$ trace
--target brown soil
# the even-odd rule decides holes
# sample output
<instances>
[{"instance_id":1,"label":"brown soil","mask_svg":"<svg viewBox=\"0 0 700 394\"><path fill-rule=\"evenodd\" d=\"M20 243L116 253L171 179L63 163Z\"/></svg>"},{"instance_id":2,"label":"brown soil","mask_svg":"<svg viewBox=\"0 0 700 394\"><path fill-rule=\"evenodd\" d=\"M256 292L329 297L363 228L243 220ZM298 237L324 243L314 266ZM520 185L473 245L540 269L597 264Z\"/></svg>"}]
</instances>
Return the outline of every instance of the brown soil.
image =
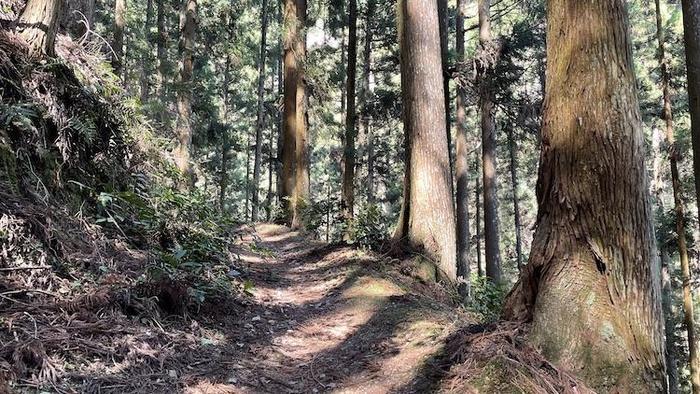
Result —
<instances>
[{"instance_id":1,"label":"brown soil","mask_svg":"<svg viewBox=\"0 0 700 394\"><path fill-rule=\"evenodd\" d=\"M445 340L467 322L466 316L451 300L451 295L439 285L422 283L411 276L409 266L397 260L389 263L348 247L336 247L318 243L280 226L264 224L245 230L239 249L241 275L254 284L249 296L226 300L217 305L208 304L195 315L169 314L142 298L138 311L130 312L118 307L110 307L108 296L98 294L75 307L56 301L60 307L47 307L53 297L46 297L42 307L36 298L16 298L11 294L2 299L2 343L0 360L12 360L11 365L0 365L0 376L9 381L9 388L15 392L172 393L306 393L321 392L354 393L416 392L428 389L437 373L432 363L441 352Z\"/></svg>"}]
</instances>

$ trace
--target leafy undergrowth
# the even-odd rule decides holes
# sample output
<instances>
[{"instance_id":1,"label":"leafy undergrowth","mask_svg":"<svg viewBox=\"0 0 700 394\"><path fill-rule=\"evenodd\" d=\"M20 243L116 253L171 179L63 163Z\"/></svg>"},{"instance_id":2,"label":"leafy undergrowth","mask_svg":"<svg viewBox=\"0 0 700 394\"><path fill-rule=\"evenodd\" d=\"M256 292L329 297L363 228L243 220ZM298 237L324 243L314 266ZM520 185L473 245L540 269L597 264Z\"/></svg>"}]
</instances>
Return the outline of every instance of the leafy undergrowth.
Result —
<instances>
[{"instance_id":1,"label":"leafy undergrowth","mask_svg":"<svg viewBox=\"0 0 700 394\"><path fill-rule=\"evenodd\" d=\"M118 393L120 379L132 379L145 373L136 360L154 357L154 347L161 356L191 348L205 333L183 317L196 314L203 316L235 310L250 297L245 293L250 284L241 279L235 243L240 237L236 223L221 216L202 195L177 191L178 175L167 152L167 139L157 137L143 115L130 106L99 50L59 36L56 59L29 58L25 43L7 29L0 32L0 318L0 389L9 385L15 391L42 389L51 391L94 392L93 382L108 379L118 371L136 371L128 378L115 378L114 387ZM171 377L166 373L152 379L165 382Z\"/></svg>"}]
</instances>

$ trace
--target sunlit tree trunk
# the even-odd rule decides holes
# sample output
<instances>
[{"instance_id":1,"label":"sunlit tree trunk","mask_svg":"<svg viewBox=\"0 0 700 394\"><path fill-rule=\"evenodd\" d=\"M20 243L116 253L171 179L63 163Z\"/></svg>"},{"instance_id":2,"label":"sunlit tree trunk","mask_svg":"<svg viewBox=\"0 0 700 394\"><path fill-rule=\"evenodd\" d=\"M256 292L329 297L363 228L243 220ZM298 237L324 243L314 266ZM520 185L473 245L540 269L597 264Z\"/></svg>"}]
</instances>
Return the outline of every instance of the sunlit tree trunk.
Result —
<instances>
[{"instance_id":1,"label":"sunlit tree trunk","mask_svg":"<svg viewBox=\"0 0 700 394\"><path fill-rule=\"evenodd\" d=\"M184 0L180 15L180 32L179 49L180 53L179 76L177 91L177 118L176 127L177 145L175 151L175 160L178 168L189 185L194 180L190 162L191 156L192 132L191 120L192 108L192 95L193 57L197 10L197 0Z\"/></svg>"},{"instance_id":2,"label":"sunlit tree trunk","mask_svg":"<svg viewBox=\"0 0 700 394\"><path fill-rule=\"evenodd\" d=\"M452 202L452 189L446 133L441 54L437 3L429 1L399 0L401 71L401 80L403 104L403 116L406 151L406 171L403 202L395 237L406 242L413 248L420 250L429 258L435 261L445 278L452 281L456 280L456 243L454 210Z\"/></svg>"},{"instance_id":3,"label":"sunlit tree trunk","mask_svg":"<svg viewBox=\"0 0 700 394\"><path fill-rule=\"evenodd\" d=\"M624 0L548 0L547 5L547 77L543 119L541 156L537 190L539 209L529 264L525 266L519 282L506 299L505 318L533 320L529 339L549 359L574 372L596 391L634 393L662 392L665 369L663 318L661 308L660 268L656 248L645 159L645 144L638 103L625 4Z\"/></svg>"},{"instance_id":4,"label":"sunlit tree trunk","mask_svg":"<svg viewBox=\"0 0 700 394\"><path fill-rule=\"evenodd\" d=\"M112 48L113 56L111 64L116 75L122 77L124 61L124 34L126 23L126 0L115 0L113 34Z\"/></svg>"},{"instance_id":5,"label":"sunlit tree trunk","mask_svg":"<svg viewBox=\"0 0 700 394\"><path fill-rule=\"evenodd\" d=\"M29 45L30 51L33 55L39 55L43 54L49 56L55 56L55 40L62 8L63 0L28 0L26 5L19 18L17 28L22 37L26 40Z\"/></svg>"},{"instance_id":6,"label":"sunlit tree trunk","mask_svg":"<svg viewBox=\"0 0 700 394\"><path fill-rule=\"evenodd\" d=\"M293 216L293 197L295 185L295 160L297 125L297 102L296 98L297 88L297 55L295 51L301 28L297 19L297 0L285 0L284 6L284 103L282 149L282 187L280 197L286 215L287 224L291 224Z\"/></svg>"},{"instance_id":7,"label":"sunlit tree trunk","mask_svg":"<svg viewBox=\"0 0 700 394\"><path fill-rule=\"evenodd\" d=\"M479 48L477 54L480 74L479 89L479 103L481 114L482 149L483 192L484 208L484 231L486 276L496 283L501 283L502 278L500 254L496 161L496 138L495 109L492 70L498 60L498 49L491 35L490 8L490 0L479 0L478 4L479 24Z\"/></svg>"},{"instance_id":8,"label":"sunlit tree trunk","mask_svg":"<svg viewBox=\"0 0 700 394\"><path fill-rule=\"evenodd\" d=\"M511 126L506 126L507 130L508 144L510 163L510 169L513 194L513 202L516 245L516 251L517 267L519 272L522 271L523 262L522 249L521 222L521 218L519 201L518 190L517 167L517 149Z\"/></svg>"},{"instance_id":9,"label":"sunlit tree trunk","mask_svg":"<svg viewBox=\"0 0 700 394\"><path fill-rule=\"evenodd\" d=\"M665 38L660 6L660 0L655 0L658 48L658 54L662 80L663 104L662 116L665 122L666 140L669 152L676 219L676 229L683 282L684 321L686 326L689 350L689 359L692 389L695 394L700 393L700 360L698 356L695 329L691 281L685 224L685 210L681 188L681 182L678 168L679 152L675 142L669 72L665 49Z\"/></svg>"},{"instance_id":10,"label":"sunlit tree trunk","mask_svg":"<svg viewBox=\"0 0 700 394\"><path fill-rule=\"evenodd\" d=\"M300 228L302 224L302 212L303 206L309 202L310 187L309 178L309 152L308 129L306 85L305 75L306 59L306 26L307 0L297 0L297 17L299 29L299 37L296 43L296 52L298 57L296 87L296 121L295 172L294 170L295 182L293 200L293 215L291 223L292 227L296 229Z\"/></svg>"},{"instance_id":11,"label":"sunlit tree trunk","mask_svg":"<svg viewBox=\"0 0 700 394\"><path fill-rule=\"evenodd\" d=\"M357 0L349 0L348 5L348 37L347 60L346 83L346 97L347 101L346 110L346 117L344 141L342 188L341 208L342 208L344 220L349 223L352 220L354 212L354 187L356 152L355 142L357 133L356 118L356 90L357 46Z\"/></svg>"},{"instance_id":12,"label":"sunlit tree trunk","mask_svg":"<svg viewBox=\"0 0 700 394\"><path fill-rule=\"evenodd\" d=\"M466 300L470 295L470 261L469 257L470 247L469 208L469 192L468 188L469 178L469 146L467 136L466 88L458 84L456 103L456 135L455 142L456 148L455 167L456 189L457 257L457 277L461 280L458 288L460 296ZM456 35L456 51L458 58L457 62L463 62L465 58L464 24L465 0L458 0L457 4Z\"/></svg>"},{"instance_id":13,"label":"sunlit tree trunk","mask_svg":"<svg viewBox=\"0 0 700 394\"><path fill-rule=\"evenodd\" d=\"M261 33L260 50L258 64L258 92L257 115L255 145L255 158L253 174L252 197L252 221L258 221L259 217L259 191L262 156L263 133L264 123L264 90L265 70L268 20L267 15L267 0L262 0L261 19Z\"/></svg>"}]
</instances>

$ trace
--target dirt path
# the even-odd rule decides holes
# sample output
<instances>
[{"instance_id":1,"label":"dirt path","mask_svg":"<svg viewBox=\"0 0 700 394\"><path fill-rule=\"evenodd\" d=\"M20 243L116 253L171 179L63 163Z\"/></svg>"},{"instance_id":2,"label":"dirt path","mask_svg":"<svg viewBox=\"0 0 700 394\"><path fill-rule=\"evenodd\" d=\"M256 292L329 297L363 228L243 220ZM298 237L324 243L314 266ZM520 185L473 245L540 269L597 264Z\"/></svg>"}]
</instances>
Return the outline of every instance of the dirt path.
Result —
<instances>
[{"instance_id":1,"label":"dirt path","mask_svg":"<svg viewBox=\"0 0 700 394\"><path fill-rule=\"evenodd\" d=\"M191 393L309 393L313 392L360 393L415 392L427 382L422 376L431 373L429 359L439 354L444 339L455 330L459 317L454 308L434 299L441 296L437 288L426 286L417 290L413 279L386 268L363 253L349 248L335 248L316 243L278 226L260 224L253 233L244 238L245 250L240 253L255 287L252 291L253 300L224 335L240 350L221 372L224 376L190 380L184 390ZM431 296L416 295L417 291Z\"/></svg>"}]
</instances>

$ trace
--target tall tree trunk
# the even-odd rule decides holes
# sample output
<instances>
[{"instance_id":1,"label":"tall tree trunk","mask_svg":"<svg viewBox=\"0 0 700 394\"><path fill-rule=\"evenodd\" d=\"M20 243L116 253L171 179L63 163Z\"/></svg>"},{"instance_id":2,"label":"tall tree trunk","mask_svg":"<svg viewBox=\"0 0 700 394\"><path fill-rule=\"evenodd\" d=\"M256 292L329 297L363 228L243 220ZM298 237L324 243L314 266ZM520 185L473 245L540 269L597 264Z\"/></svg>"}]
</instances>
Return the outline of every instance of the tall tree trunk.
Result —
<instances>
[{"instance_id":1,"label":"tall tree trunk","mask_svg":"<svg viewBox=\"0 0 700 394\"><path fill-rule=\"evenodd\" d=\"M307 0L297 0L297 17L300 35L296 43L296 51L298 58L296 86L296 101L297 115L295 158L295 173L294 200L292 224L292 228L299 229L302 225L302 210L305 204L309 203L310 188L309 175L309 153L307 109L308 99L306 95L305 66L306 68L306 26Z\"/></svg>"},{"instance_id":2,"label":"tall tree trunk","mask_svg":"<svg viewBox=\"0 0 700 394\"><path fill-rule=\"evenodd\" d=\"M140 98L141 104L145 104L148 102L150 94L150 77L152 61L152 54L151 47L152 43L151 38L151 27L153 24L154 11L153 0L147 0L146 9L146 14L145 23L143 29L145 39L148 44L148 49L141 54L140 64L141 62L140 91Z\"/></svg>"},{"instance_id":3,"label":"tall tree trunk","mask_svg":"<svg viewBox=\"0 0 700 394\"><path fill-rule=\"evenodd\" d=\"M287 224L291 226L294 215L294 198L296 182L295 175L295 161L297 126L297 81L298 77L296 49L301 27L297 17L297 0L284 0L284 102L282 146L282 187L280 197L286 217Z\"/></svg>"},{"instance_id":4,"label":"tall tree trunk","mask_svg":"<svg viewBox=\"0 0 700 394\"><path fill-rule=\"evenodd\" d=\"M356 110L355 106L356 98L357 39L357 0L349 0L348 27L348 37L346 83L346 92L347 106L344 141L342 188L341 206L343 214L344 220L348 223L352 220L354 212L354 193L355 161L356 149L355 145L356 133Z\"/></svg>"},{"instance_id":5,"label":"tall tree trunk","mask_svg":"<svg viewBox=\"0 0 700 394\"><path fill-rule=\"evenodd\" d=\"M519 203L517 173L517 162L516 143L513 137L513 131L510 125L506 127L507 131L510 165L511 180L513 193L513 200L514 218L516 242L516 254L518 271L521 272L523 264L521 226L521 219Z\"/></svg>"},{"instance_id":6,"label":"tall tree trunk","mask_svg":"<svg viewBox=\"0 0 700 394\"><path fill-rule=\"evenodd\" d=\"M470 247L469 208L469 192L468 188L469 178L469 147L467 135L466 88L458 84L456 103L456 158L455 162L456 192L457 271L458 279L461 279L458 289L460 295L465 301L470 297L470 261L469 257ZM463 62L465 58L464 24L465 0L458 0L457 4L456 35L456 50L459 62Z\"/></svg>"},{"instance_id":7,"label":"tall tree trunk","mask_svg":"<svg viewBox=\"0 0 700 394\"><path fill-rule=\"evenodd\" d=\"M112 49L113 53L113 58L111 63L115 74L118 76L122 77L124 61L124 34L126 22L126 0L115 0L114 16Z\"/></svg>"},{"instance_id":8,"label":"tall tree trunk","mask_svg":"<svg viewBox=\"0 0 700 394\"><path fill-rule=\"evenodd\" d=\"M365 34L364 41L363 86L362 90L363 94L363 129L367 139L367 200L369 204L374 203L375 199L374 191L375 175L374 162L375 158L371 125L371 102L373 94L370 82L372 58L371 58L373 34L372 18L376 9L376 5L375 0L368 0L365 11Z\"/></svg>"},{"instance_id":9,"label":"tall tree trunk","mask_svg":"<svg viewBox=\"0 0 700 394\"><path fill-rule=\"evenodd\" d=\"M693 393L700 394L700 362L695 335L693 305L689 260L685 232L685 210L681 192L681 183L678 168L679 151L675 143L671 94L670 87L670 78L665 50L665 39L661 13L660 0L655 0L658 48L658 52L662 83L663 101L663 107L662 116L665 122L666 138L669 149L669 159L671 168L672 182L676 219L676 228L683 281L684 319L687 331L689 351L689 360Z\"/></svg>"},{"instance_id":10,"label":"tall tree trunk","mask_svg":"<svg viewBox=\"0 0 700 394\"><path fill-rule=\"evenodd\" d=\"M63 0L28 0L25 8L19 18L18 23L18 30L23 38L28 42L31 55L37 56L43 54L49 56L55 56L55 40L57 32L62 8Z\"/></svg>"},{"instance_id":11,"label":"tall tree trunk","mask_svg":"<svg viewBox=\"0 0 700 394\"><path fill-rule=\"evenodd\" d=\"M491 36L490 9L490 0L479 0L479 47L478 54L480 67L479 96L481 115L482 147L483 193L484 205L484 228L486 276L496 283L501 283L502 279L500 256L496 161L496 140L495 109L492 75L493 69L498 59L498 46Z\"/></svg>"},{"instance_id":12,"label":"tall tree trunk","mask_svg":"<svg viewBox=\"0 0 700 394\"><path fill-rule=\"evenodd\" d=\"M197 0L184 0L180 15L180 32L179 49L181 57L179 67L179 77L177 93L177 117L176 128L177 144L175 152L175 161L188 186L193 183L193 175L190 162L191 154L192 132L191 120L192 108L191 104L192 98L193 55L197 12Z\"/></svg>"},{"instance_id":13,"label":"tall tree trunk","mask_svg":"<svg viewBox=\"0 0 700 394\"><path fill-rule=\"evenodd\" d=\"M401 80L403 103L403 116L406 151L406 172L402 210L395 236L408 242L411 247L424 251L428 257L434 260L444 276L451 281L456 280L456 244L455 223L447 139L445 133L445 116L438 11L436 2L427 1L399 0L401 59Z\"/></svg>"},{"instance_id":14,"label":"tall tree trunk","mask_svg":"<svg viewBox=\"0 0 700 394\"><path fill-rule=\"evenodd\" d=\"M695 188L695 194L700 217L700 3L696 0L682 0L685 51L687 75L688 103L691 122L691 128L693 159L693 164Z\"/></svg>"},{"instance_id":15,"label":"tall tree trunk","mask_svg":"<svg viewBox=\"0 0 700 394\"><path fill-rule=\"evenodd\" d=\"M481 224L481 216L482 218L481 209L481 202L482 188L480 182L480 177L478 174L478 159L476 165L476 172L477 172L475 189L476 199L476 227L476 244L477 266L477 273L479 277L485 276L484 275L482 256L481 241L482 237Z\"/></svg>"},{"instance_id":16,"label":"tall tree trunk","mask_svg":"<svg viewBox=\"0 0 700 394\"><path fill-rule=\"evenodd\" d=\"M281 98L283 103L286 103L284 94L285 90L284 86L285 81L284 72L283 61L285 57L285 51L282 39L286 33L282 10L282 1L277 0L277 18L279 34L277 44L278 48L277 65L277 85L278 103ZM278 127L275 165L277 202L283 203L282 166L283 147L284 125L284 108L286 108L286 104L277 110L277 129Z\"/></svg>"},{"instance_id":17,"label":"tall tree trunk","mask_svg":"<svg viewBox=\"0 0 700 394\"><path fill-rule=\"evenodd\" d=\"M253 176L252 205L252 221L255 222L259 220L259 189L262 157L262 153L264 118L264 87L267 37L267 26L268 22L267 13L267 0L262 0L261 21L261 33L260 50L258 66L258 90L257 117L255 147L255 158Z\"/></svg>"},{"instance_id":18,"label":"tall tree trunk","mask_svg":"<svg viewBox=\"0 0 700 394\"><path fill-rule=\"evenodd\" d=\"M453 168L451 124L451 108L449 88L449 66L448 62L449 44L448 45L449 31L448 0L437 0L438 6L438 10L440 37L441 56L443 80L443 87L445 114L446 132L448 147L448 153L450 169L450 176L452 177Z\"/></svg>"},{"instance_id":19,"label":"tall tree trunk","mask_svg":"<svg viewBox=\"0 0 700 394\"><path fill-rule=\"evenodd\" d=\"M520 281L508 296L504 310L506 318L533 320L529 340L551 360L575 372L594 390L608 392L661 392L665 368L659 261L656 249L645 159L644 135L641 124L627 23L626 6L624 0L548 0L547 5L547 78L542 131L542 147L537 192L539 211L529 263L523 270Z\"/></svg>"}]
</instances>

